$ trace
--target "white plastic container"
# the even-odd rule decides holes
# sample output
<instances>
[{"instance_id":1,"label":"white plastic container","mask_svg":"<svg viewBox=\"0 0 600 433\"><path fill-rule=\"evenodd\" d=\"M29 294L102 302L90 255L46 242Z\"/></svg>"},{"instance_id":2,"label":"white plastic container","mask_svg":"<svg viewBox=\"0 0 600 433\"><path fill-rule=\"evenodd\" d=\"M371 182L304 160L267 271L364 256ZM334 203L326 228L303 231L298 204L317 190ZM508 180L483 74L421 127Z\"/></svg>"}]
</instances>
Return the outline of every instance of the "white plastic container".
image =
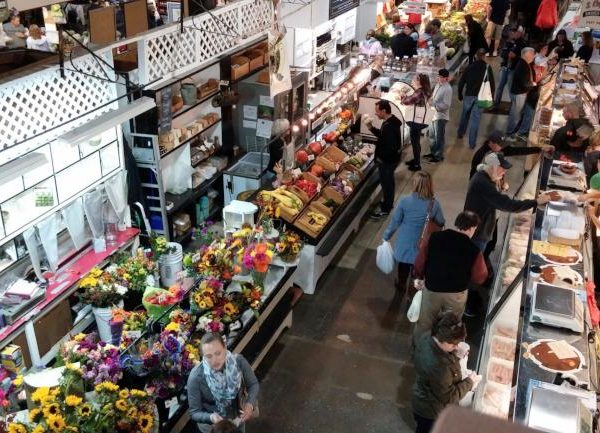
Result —
<instances>
[{"instance_id":1,"label":"white plastic container","mask_svg":"<svg viewBox=\"0 0 600 433\"><path fill-rule=\"evenodd\" d=\"M235 200L233 200L227 205L223 209L224 230L239 229L245 224L249 224L254 226L254 216L258 210L258 207L253 203Z\"/></svg>"}]
</instances>

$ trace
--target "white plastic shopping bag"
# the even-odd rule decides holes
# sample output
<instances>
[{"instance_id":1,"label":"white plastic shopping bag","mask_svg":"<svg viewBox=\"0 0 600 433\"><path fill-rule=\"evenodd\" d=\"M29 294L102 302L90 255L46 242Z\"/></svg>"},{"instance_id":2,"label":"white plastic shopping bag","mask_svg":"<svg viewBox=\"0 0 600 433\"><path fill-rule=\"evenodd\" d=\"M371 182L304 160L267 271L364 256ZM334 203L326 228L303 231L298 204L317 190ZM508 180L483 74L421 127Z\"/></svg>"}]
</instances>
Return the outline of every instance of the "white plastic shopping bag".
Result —
<instances>
[{"instance_id":1,"label":"white plastic shopping bag","mask_svg":"<svg viewBox=\"0 0 600 433\"><path fill-rule=\"evenodd\" d=\"M418 321L420 313L422 298L422 289L416 292L413 298L410 306L407 313L407 317L410 322L415 323Z\"/></svg>"},{"instance_id":2,"label":"white plastic shopping bag","mask_svg":"<svg viewBox=\"0 0 600 433\"><path fill-rule=\"evenodd\" d=\"M494 103L492 93L490 82L488 78L488 72L489 66L487 66L485 74L481 86L478 93L477 103L480 108L484 109L488 109L492 107Z\"/></svg>"},{"instance_id":3,"label":"white plastic shopping bag","mask_svg":"<svg viewBox=\"0 0 600 433\"><path fill-rule=\"evenodd\" d=\"M381 245L377 247L377 251L376 262L377 266L383 273L388 274L392 272L394 268L394 260L392 247L388 241L383 241Z\"/></svg>"}]
</instances>

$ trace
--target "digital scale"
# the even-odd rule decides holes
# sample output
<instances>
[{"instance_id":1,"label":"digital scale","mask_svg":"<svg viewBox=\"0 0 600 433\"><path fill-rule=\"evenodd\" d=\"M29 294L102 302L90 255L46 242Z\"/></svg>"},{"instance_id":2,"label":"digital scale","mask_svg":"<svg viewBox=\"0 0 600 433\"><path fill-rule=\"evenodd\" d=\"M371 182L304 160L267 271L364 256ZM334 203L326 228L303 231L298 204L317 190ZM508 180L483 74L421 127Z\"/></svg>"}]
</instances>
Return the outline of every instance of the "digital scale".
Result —
<instances>
[{"instance_id":1,"label":"digital scale","mask_svg":"<svg viewBox=\"0 0 600 433\"><path fill-rule=\"evenodd\" d=\"M531 318L530 321L542 323L550 326L569 329L582 334L584 330L584 307L575 290L561 287L539 282L535 282L533 288L533 297Z\"/></svg>"},{"instance_id":2,"label":"digital scale","mask_svg":"<svg viewBox=\"0 0 600 433\"><path fill-rule=\"evenodd\" d=\"M552 433L592 433L593 419L592 414L583 402L581 398L573 394L540 387L533 387L530 391L528 404L526 424L531 428Z\"/></svg>"}]
</instances>

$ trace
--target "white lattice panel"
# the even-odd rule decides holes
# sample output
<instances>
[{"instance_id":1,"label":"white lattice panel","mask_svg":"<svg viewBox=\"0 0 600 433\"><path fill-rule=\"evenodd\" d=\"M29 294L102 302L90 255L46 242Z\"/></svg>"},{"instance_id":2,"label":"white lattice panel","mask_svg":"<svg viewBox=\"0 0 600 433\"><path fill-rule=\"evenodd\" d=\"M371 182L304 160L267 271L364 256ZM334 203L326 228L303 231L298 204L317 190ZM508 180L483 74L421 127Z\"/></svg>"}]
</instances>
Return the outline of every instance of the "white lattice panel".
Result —
<instances>
[{"instance_id":1,"label":"white lattice panel","mask_svg":"<svg viewBox=\"0 0 600 433\"><path fill-rule=\"evenodd\" d=\"M115 99L116 95L114 84L106 81L102 81L84 74L65 70L65 77L61 79L60 70L56 66L7 83L0 86L0 163L12 159L8 154L23 154L29 149L54 138L66 129L60 126L87 113L92 112L68 124L68 129L78 126L112 108L112 105L97 109ZM114 80L114 75L107 66L88 55L72 61L75 67L84 73L104 77L104 69L109 79ZM112 65L112 54L109 52L101 54L108 63ZM18 152L14 145L27 141L25 147L19 146ZM72 65L67 62L66 68L73 69Z\"/></svg>"},{"instance_id":2,"label":"white lattice panel","mask_svg":"<svg viewBox=\"0 0 600 433\"><path fill-rule=\"evenodd\" d=\"M178 24L154 33L138 43L139 75L140 84L146 84L168 78L170 74L194 67L231 51L245 39L251 38L269 29L273 13L271 0L241 0L199 16L188 18L184 21L184 32Z\"/></svg>"}]
</instances>

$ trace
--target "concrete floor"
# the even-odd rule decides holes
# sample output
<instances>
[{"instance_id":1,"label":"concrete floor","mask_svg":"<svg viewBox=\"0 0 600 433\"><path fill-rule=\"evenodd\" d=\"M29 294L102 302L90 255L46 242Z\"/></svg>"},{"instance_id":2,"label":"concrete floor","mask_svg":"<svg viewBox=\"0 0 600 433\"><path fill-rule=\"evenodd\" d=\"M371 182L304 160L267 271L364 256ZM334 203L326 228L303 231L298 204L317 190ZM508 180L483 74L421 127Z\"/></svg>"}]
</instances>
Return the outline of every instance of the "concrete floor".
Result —
<instances>
[{"instance_id":1,"label":"concrete floor","mask_svg":"<svg viewBox=\"0 0 600 433\"><path fill-rule=\"evenodd\" d=\"M388 221L365 221L361 229L351 240L334 265L322 276L315 295L305 295L295 307L293 327L280 338L259 369L258 374L261 381L260 418L248 423L246 431L250 433L339 433L368 432L387 433L410 432L414 430L410 404L410 395L413 377L409 346L410 324L405 316L405 310L393 286L393 276L381 274L375 266L375 252ZM447 128L446 162L438 165L424 165L424 169L433 174L436 197L441 201L447 223L451 226L455 217L463 208L472 153L465 140L458 140L456 134L461 106L455 91L451 120ZM479 144L494 129L505 130L507 117L483 114L479 132ZM397 197L409 193L411 174L403 164L396 172ZM509 173L509 182L516 188L522 179L523 158L512 158L513 166ZM475 349L482 330L482 317L469 323ZM423 138L423 153L427 153L427 139ZM476 361L477 349L473 351L472 363ZM410 158L412 152L408 148L405 160Z\"/></svg>"}]
</instances>

